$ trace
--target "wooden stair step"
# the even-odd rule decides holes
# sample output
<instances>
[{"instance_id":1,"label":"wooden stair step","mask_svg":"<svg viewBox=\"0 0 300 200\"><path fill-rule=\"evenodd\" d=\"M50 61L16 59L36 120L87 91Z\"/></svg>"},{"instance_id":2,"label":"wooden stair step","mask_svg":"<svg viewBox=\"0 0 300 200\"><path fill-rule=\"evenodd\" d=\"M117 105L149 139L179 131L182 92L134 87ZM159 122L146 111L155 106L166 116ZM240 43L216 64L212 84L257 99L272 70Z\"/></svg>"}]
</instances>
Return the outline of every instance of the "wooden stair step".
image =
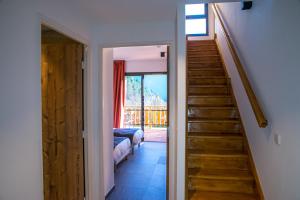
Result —
<instances>
[{"instance_id":1,"label":"wooden stair step","mask_svg":"<svg viewBox=\"0 0 300 200\"><path fill-rule=\"evenodd\" d=\"M188 68L188 71L194 72L201 71L206 71L204 70L209 71L217 71L221 70L221 71L225 72L223 67L219 66L210 67L206 67L202 66L203 67L192 67Z\"/></svg>"},{"instance_id":2,"label":"wooden stair step","mask_svg":"<svg viewBox=\"0 0 300 200\"><path fill-rule=\"evenodd\" d=\"M217 50L217 46L214 40L210 40L212 41L189 41L187 44L187 48L188 50L195 49L199 49L208 50L212 49Z\"/></svg>"},{"instance_id":3,"label":"wooden stair step","mask_svg":"<svg viewBox=\"0 0 300 200\"><path fill-rule=\"evenodd\" d=\"M203 85L199 86L193 85L188 87L188 94L191 95L222 95L227 95L231 92L230 91L227 86L221 85Z\"/></svg>"},{"instance_id":4,"label":"wooden stair step","mask_svg":"<svg viewBox=\"0 0 300 200\"><path fill-rule=\"evenodd\" d=\"M223 66L222 63L218 62L213 63L201 62L195 62L193 63L187 63L188 69L191 69L196 68L194 69L203 68L221 68Z\"/></svg>"},{"instance_id":5,"label":"wooden stair step","mask_svg":"<svg viewBox=\"0 0 300 200\"><path fill-rule=\"evenodd\" d=\"M218 50L217 46L213 45L206 45L201 46L188 46L187 49L188 53L190 52L205 51L218 51Z\"/></svg>"},{"instance_id":6,"label":"wooden stair step","mask_svg":"<svg viewBox=\"0 0 300 200\"><path fill-rule=\"evenodd\" d=\"M240 131L231 132L229 131L196 131L194 130L190 132L187 132L187 135L190 136L203 136L201 135L207 136L211 135L212 136L238 136L242 135L242 132Z\"/></svg>"},{"instance_id":7,"label":"wooden stair step","mask_svg":"<svg viewBox=\"0 0 300 200\"><path fill-rule=\"evenodd\" d=\"M187 149L192 150L190 149L195 149L205 151L213 151L217 150L222 151L222 150L226 151L230 151L239 152L241 153L245 151L244 146L244 141L242 136L241 135L237 136L224 135L218 136L212 134L210 135L205 135L191 136L189 135L187 139Z\"/></svg>"},{"instance_id":8,"label":"wooden stair step","mask_svg":"<svg viewBox=\"0 0 300 200\"><path fill-rule=\"evenodd\" d=\"M195 45L210 44L214 44L215 45L216 44L214 40L188 40L187 44L190 45Z\"/></svg>"},{"instance_id":9,"label":"wooden stair step","mask_svg":"<svg viewBox=\"0 0 300 200\"><path fill-rule=\"evenodd\" d=\"M214 151L207 152L191 150L188 150L188 159L187 163L188 168L197 168L206 169L217 170L221 169L242 170L248 170L249 168L248 159L248 155L247 154L243 154L230 151L220 151L212 152Z\"/></svg>"},{"instance_id":10,"label":"wooden stair step","mask_svg":"<svg viewBox=\"0 0 300 200\"><path fill-rule=\"evenodd\" d=\"M188 41L187 46L186 44L187 48L198 47L209 46L213 46L217 47L217 46L214 40L208 41L209 40L205 41Z\"/></svg>"},{"instance_id":11,"label":"wooden stair step","mask_svg":"<svg viewBox=\"0 0 300 200\"><path fill-rule=\"evenodd\" d=\"M187 46L187 50L200 50L198 49L205 50L218 50L217 46L215 45L217 44L199 44L197 45L189 45Z\"/></svg>"},{"instance_id":12,"label":"wooden stair step","mask_svg":"<svg viewBox=\"0 0 300 200\"><path fill-rule=\"evenodd\" d=\"M205 119L238 119L239 117L238 111L236 107L206 107L192 106L188 106L188 118Z\"/></svg>"},{"instance_id":13,"label":"wooden stair step","mask_svg":"<svg viewBox=\"0 0 300 200\"><path fill-rule=\"evenodd\" d=\"M197 65L195 64L200 65L210 64L213 65L218 65L218 66L222 65L222 62L217 60L187 60L187 65Z\"/></svg>"},{"instance_id":14,"label":"wooden stair step","mask_svg":"<svg viewBox=\"0 0 300 200\"><path fill-rule=\"evenodd\" d=\"M210 46L208 45L216 46L216 44L214 40L205 40L197 41L193 40L195 41L188 41L187 44L188 47L197 46Z\"/></svg>"},{"instance_id":15,"label":"wooden stair step","mask_svg":"<svg viewBox=\"0 0 300 200\"><path fill-rule=\"evenodd\" d=\"M189 85L227 85L228 83L228 79L224 77L212 76L214 77L200 77L202 78L194 77L190 77L188 80Z\"/></svg>"},{"instance_id":16,"label":"wooden stair step","mask_svg":"<svg viewBox=\"0 0 300 200\"><path fill-rule=\"evenodd\" d=\"M188 136L204 136L205 138L205 136L209 137L207 136L214 137L227 137L225 136L234 137L238 137L243 136L242 133L238 132L232 132L234 133L229 132L223 133L225 132L188 132Z\"/></svg>"},{"instance_id":17,"label":"wooden stair step","mask_svg":"<svg viewBox=\"0 0 300 200\"><path fill-rule=\"evenodd\" d=\"M217 68L207 67L203 67L201 68L189 68L188 71L196 72L209 71L221 71L225 73L224 69L221 67Z\"/></svg>"},{"instance_id":18,"label":"wooden stair step","mask_svg":"<svg viewBox=\"0 0 300 200\"><path fill-rule=\"evenodd\" d=\"M220 57L218 56L199 56L189 55L188 58L188 63L195 62L220 62L222 61Z\"/></svg>"},{"instance_id":19,"label":"wooden stair step","mask_svg":"<svg viewBox=\"0 0 300 200\"><path fill-rule=\"evenodd\" d=\"M207 60L216 60L220 61L222 60L218 54L211 55L207 54L191 53L189 54L187 54L188 61L189 60L198 59L202 60L200 59Z\"/></svg>"},{"instance_id":20,"label":"wooden stair step","mask_svg":"<svg viewBox=\"0 0 300 200\"><path fill-rule=\"evenodd\" d=\"M202 51L209 51L207 52L211 51L214 51L219 53L218 51L218 47L215 45L200 45L196 46L198 45L191 46L193 45L188 46L190 45L186 46L187 47L187 51L199 51L200 48Z\"/></svg>"},{"instance_id":21,"label":"wooden stair step","mask_svg":"<svg viewBox=\"0 0 300 200\"><path fill-rule=\"evenodd\" d=\"M210 95L202 96L193 96L189 95L187 101L187 103L190 107L190 105L197 106L214 106L212 107L221 106L232 106L234 105L233 100L231 96L208 96Z\"/></svg>"},{"instance_id":22,"label":"wooden stair step","mask_svg":"<svg viewBox=\"0 0 300 200\"><path fill-rule=\"evenodd\" d=\"M194 50L187 50L187 53L188 57L199 56L220 56L218 51L216 50L198 50L192 49Z\"/></svg>"},{"instance_id":23,"label":"wooden stair step","mask_svg":"<svg viewBox=\"0 0 300 200\"><path fill-rule=\"evenodd\" d=\"M241 131L241 124L239 120L188 120L188 132L218 132L227 133L225 132L234 133L240 133Z\"/></svg>"},{"instance_id":24,"label":"wooden stair step","mask_svg":"<svg viewBox=\"0 0 300 200\"><path fill-rule=\"evenodd\" d=\"M239 193L254 194L255 192L255 188L254 181L252 180L216 180L201 178L189 178L188 183L188 185L189 189L216 192L232 192Z\"/></svg>"},{"instance_id":25,"label":"wooden stair step","mask_svg":"<svg viewBox=\"0 0 300 200\"><path fill-rule=\"evenodd\" d=\"M224 156L247 156L247 152L243 151L239 151L228 149L227 150L223 149L187 149L188 155L201 156L209 156L213 157Z\"/></svg>"},{"instance_id":26,"label":"wooden stair step","mask_svg":"<svg viewBox=\"0 0 300 200\"><path fill-rule=\"evenodd\" d=\"M209 48L201 47L191 46L186 48L187 54L197 54L197 53L201 54L206 55L206 53L210 53L212 52L217 54L220 55L219 50L218 52L218 47L216 46L210 45L212 46L207 47Z\"/></svg>"},{"instance_id":27,"label":"wooden stair step","mask_svg":"<svg viewBox=\"0 0 300 200\"><path fill-rule=\"evenodd\" d=\"M205 49L209 50L207 49L212 49L212 48L217 50L217 48L216 44L212 43L204 44L198 43L200 44L189 44L187 45L187 49Z\"/></svg>"},{"instance_id":28,"label":"wooden stair step","mask_svg":"<svg viewBox=\"0 0 300 200\"><path fill-rule=\"evenodd\" d=\"M245 194L220 192L216 192L198 191L189 191L189 200L258 200L259 198L254 194Z\"/></svg>"},{"instance_id":29,"label":"wooden stair step","mask_svg":"<svg viewBox=\"0 0 300 200\"><path fill-rule=\"evenodd\" d=\"M201 48L212 47L216 49L217 49L217 47L216 43L212 42L208 43L205 43L207 44L201 43L188 43L187 48L188 49L197 49Z\"/></svg>"},{"instance_id":30,"label":"wooden stair step","mask_svg":"<svg viewBox=\"0 0 300 200\"><path fill-rule=\"evenodd\" d=\"M190 168L192 169L188 169L188 175L189 177L193 177L209 179L229 180L254 180L254 178L252 174L249 170L240 170L220 169L208 169L194 168Z\"/></svg>"},{"instance_id":31,"label":"wooden stair step","mask_svg":"<svg viewBox=\"0 0 300 200\"><path fill-rule=\"evenodd\" d=\"M199 52L195 53L191 53L187 55L188 60L189 59L196 58L211 59L218 59L219 61L220 57L220 56L217 51L211 51L208 53L212 53L212 52L215 54L199 54ZM202 51L205 52L207 53L207 51Z\"/></svg>"},{"instance_id":32,"label":"wooden stair step","mask_svg":"<svg viewBox=\"0 0 300 200\"><path fill-rule=\"evenodd\" d=\"M188 64L188 71L194 71L207 69L224 70L224 69L221 63L217 64L219 63L209 63L203 64L204 63L200 64Z\"/></svg>"},{"instance_id":33,"label":"wooden stair step","mask_svg":"<svg viewBox=\"0 0 300 200\"><path fill-rule=\"evenodd\" d=\"M223 69L221 68L201 68L203 69L193 70L188 70L188 75L189 77L187 78L191 78L195 76L201 77L202 76L220 76L225 78L225 73Z\"/></svg>"}]
</instances>

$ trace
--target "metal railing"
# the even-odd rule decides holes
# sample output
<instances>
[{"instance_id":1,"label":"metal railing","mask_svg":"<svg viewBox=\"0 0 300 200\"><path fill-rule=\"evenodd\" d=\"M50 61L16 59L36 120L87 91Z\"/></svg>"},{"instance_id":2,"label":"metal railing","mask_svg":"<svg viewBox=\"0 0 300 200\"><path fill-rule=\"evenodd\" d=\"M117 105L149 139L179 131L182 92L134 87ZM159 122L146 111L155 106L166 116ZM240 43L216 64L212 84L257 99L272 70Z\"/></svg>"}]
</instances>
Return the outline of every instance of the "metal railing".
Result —
<instances>
[{"instance_id":1,"label":"metal railing","mask_svg":"<svg viewBox=\"0 0 300 200\"><path fill-rule=\"evenodd\" d=\"M145 106L144 109L144 125L146 128L163 127L167 127L167 106ZM142 122L142 111L140 106L125 106L124 111L124 127L130 128L133 127L140 127Z\"/></svg>"}]
</instances>

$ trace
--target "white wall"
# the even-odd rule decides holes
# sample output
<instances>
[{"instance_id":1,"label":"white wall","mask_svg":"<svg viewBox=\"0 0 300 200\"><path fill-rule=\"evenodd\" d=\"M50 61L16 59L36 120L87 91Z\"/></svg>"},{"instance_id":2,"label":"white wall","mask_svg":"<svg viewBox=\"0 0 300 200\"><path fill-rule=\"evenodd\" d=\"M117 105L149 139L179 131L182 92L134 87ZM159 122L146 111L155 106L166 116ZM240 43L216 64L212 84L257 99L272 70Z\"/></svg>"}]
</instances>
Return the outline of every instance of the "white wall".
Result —
<instances>
[{"instance_id":1,"label":"white wall","mask_svg":"<svg viewBox=\"0 0 300 200\"><path fill-rule=\"evenodd\" d=\"M299 187L300 183L300 161L299 157L300 145L300 93L299 86L300 80L299 53L300 37L300 28L299 24L300 14L300 1L281 1L267 0L265 1L254 1L254 5L252 9L247 11L241 11L240 7L240 3L229 3L219 4L223 16L231 33L231 35L237 47L249 79L260 102L269 122L268 128L263 129L259 128L247 97L225 43L218 24L216 26L216 31L218 35L218 41L222 47L223 52L230 76L231 76L235 93L255 162L262 185L266 200L293 200L300 199ZM275 144L274 139L274 134L280 134L282 138L282 145Z\"/></svg>"},{"instance_id":2,"label":"white wall","mask_svg":"<svg viewBox=\"0 0 300 200\"><path fill-rule=\"evenodd\" d=\"M161 42L163 45L166 41L170 42L174 41L175 31L175 26L174 22L170 21L161 21L157 22L138 23L130 24L112 24L100 25L96 26L94 31L95 37L102 46L106 46L117 45L113 47L126 46L135 46L131 44L142 45L152 43L154 42L158 44Z\"/></svg>"},{"instance_id":3,"label":"white wall","mask_svg":"<svg viewBox=\"0 0 300 200\"><path fill-rule=\"evenodd\" d=\"M126 71L127 73L134 72L167 72L167 60L165 59L159 59L157 60L132 60L126 61Z\"/></svg>"},{"instance_id":4,"label":"white wall","mask_svg":"<svg viewBox=\"0 0 300 200\"><path fill-rule=\"evenodd\" d=\"M177 200L181 200L185 199L185 161L186 127L186 94L186 46L185 23L185 1L181 1L178 6L177 11L177 17L176 38L177 42L176 57L177 70L176 77L176 109L177 113L176 117L177 127L176 131L177 135L176 146L176 197Z\"/></svg>"},{"instance_id":5,"label":"white wall","mask_svg":"<svg viewBox=\"0 0 300 200\"><path fill-rule=\"evenodd\" d=\"M104 48L102 54L103 66L102 70L101 83L102 83L101 104L102 109L101 112L101 128L103 140L102 142L103 152L104 166L103 170L104 180L104 188L105 196L114 186L114 163L112 154L113 152L113 132L112 134L113 126L113 77L113 48Z\"/></svg>"},{"instance_id":6,"label":"white wall","mask_svg":"<svg viewBox=\"0 0 300 200\"><path fill-rule=\"evenodd\" d=\"M2 0L0 3L0 23L1 27L0 32L0 89L1 93L0 102L0 199L7 200L39 200L43 199L42 167L42 140L41 99L40 41L40 16L51 24L56 25L59 29L75 38L88 44L90 41L90 26L88 18L81 13L79 8L72 5L65 1L60 1L32 0L25 1L17 0ZM91 109L92 103L91 99L95 96L88 88L89 113L88 119L91 119L91 115L97 115L97 109ZM92 135L96 131L93 122L89 120L88 125L88 134ZM89 194L91 191L98 192L89 187ZM93 170L93 166L88 167ZM91 74L87 75L92 78Z\"/></svg>"},{"instance_id":7,"label":"white wall","mask_svg":"<svg viewBox=\"0 0 300 200\"><path fill-rule=\"evenodd\" d=\"M159 45L166 44L170 45L170 69L169 71L170 75L169 79L170 91L170 115L169 142L170 146L169 163L170 182L169 186L170 190L170 199L176 199L175 194L176 176L175 178L176 160L176 146L175 142L176 140L177 134L175 130L176 125L175 120L176 106L175 108L176 102L175 92L176 90L176 80L175 73L176 75L175 56L175 21L165 21L161 22L152 22L132 24L117 24L109 25L95 26L93 38L99 45L99 51L102 52L103 48L112 47L137 46L152 45ZM108 142L112 141L108 138L103 137L103 132L104 131L100 132L101 136L101 143ZM103 70L102 59L100 58L98 67L99 66L101 70ZM105 167L107 165L107 161L105 159L104 163ZM103 92L102 98L107 94ZM103 85L99 86L103 89ZM105 77L105 74L100 75Z\"/></svg>"}]
</instances>

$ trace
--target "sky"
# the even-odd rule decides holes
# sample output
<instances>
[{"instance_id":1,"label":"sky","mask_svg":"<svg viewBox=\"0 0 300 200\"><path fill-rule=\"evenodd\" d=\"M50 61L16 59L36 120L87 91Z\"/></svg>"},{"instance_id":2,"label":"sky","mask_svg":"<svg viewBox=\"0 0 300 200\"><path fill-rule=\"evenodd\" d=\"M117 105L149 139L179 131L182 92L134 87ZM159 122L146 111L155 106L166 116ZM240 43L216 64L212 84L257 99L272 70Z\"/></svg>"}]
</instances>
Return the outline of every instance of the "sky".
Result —
<instances>
[{"instance_id":1,"label":"sky","mask_svg":"<svg viewBox=\"0 0 300 200\"><path fill-rule=\"evenodd\" d=\"M157 75L145 75L144 78L144 87L147 87L157 94L165 101L167 101L167 75L165 74L161 74Z\"/></svg>"}]
</instances>

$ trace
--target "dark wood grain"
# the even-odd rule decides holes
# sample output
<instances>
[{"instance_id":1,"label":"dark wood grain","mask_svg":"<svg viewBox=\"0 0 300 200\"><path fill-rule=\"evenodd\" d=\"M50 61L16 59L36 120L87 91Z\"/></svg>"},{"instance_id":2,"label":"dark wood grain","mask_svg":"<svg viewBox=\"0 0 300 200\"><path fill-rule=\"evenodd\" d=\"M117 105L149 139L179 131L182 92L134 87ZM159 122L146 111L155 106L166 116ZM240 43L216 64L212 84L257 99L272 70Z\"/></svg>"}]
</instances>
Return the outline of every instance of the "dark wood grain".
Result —
<instances>
[{"instance_id":1,"label":"dark wood grain","mask_svg":"<svg viewBox=\"0 0 300 200\"><path fill-rule=\"evenodd\" d=\"M83 144L82 135L82 76L81 66L83 45L69 39L63 40L56 40L43 35L41 67L42 75L42 119L43 161L44 195L44 200L82 200L84 196Z\"/></svg>"}]
</instances>

